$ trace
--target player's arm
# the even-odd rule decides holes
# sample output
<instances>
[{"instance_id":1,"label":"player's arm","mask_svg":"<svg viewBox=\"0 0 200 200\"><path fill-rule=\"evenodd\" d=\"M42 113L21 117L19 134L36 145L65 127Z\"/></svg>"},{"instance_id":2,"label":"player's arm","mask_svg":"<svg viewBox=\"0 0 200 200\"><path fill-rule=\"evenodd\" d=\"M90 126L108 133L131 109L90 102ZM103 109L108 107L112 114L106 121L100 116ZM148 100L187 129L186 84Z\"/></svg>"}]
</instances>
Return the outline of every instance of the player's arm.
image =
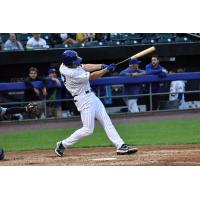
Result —
<instances>
[{"instance_id":1,"label":"player's arm","mask_svg":"<svg viewBox=\"0 0 200 200\"><path fill-rule=\"evenodd\" d=\"M102 65L103 67L103 64L84 64L83 67L84 70L88 72L91 72L103 69Z\"/></svg>"},{"instance_id":2,"label":"player's arm","mask_svg":"<svg viewBox=\"0 0 200 200\"><path fill-rule=\"evenodd\" d=\"M106 65L106 67L104 69L100 70L90 73L89 80L95 80L103 76L104 75L109 72L113 72L115 70L116 66L114 65Z\"/></svg>"}]
</instances>

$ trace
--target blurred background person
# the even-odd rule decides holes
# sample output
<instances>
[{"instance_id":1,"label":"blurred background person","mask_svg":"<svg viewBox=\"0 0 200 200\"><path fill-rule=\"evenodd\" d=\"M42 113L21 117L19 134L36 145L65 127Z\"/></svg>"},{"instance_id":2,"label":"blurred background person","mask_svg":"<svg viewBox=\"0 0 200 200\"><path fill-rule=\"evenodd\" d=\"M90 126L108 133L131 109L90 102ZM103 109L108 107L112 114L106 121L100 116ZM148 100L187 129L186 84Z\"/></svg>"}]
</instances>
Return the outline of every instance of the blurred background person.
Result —
<instances>
[{"instance_id":1,"label":"blurred background person","mask_svg":"<svg viewBox=\"0 0 200 200\"><path fill-rule=\"evenodd\" d=\"M60 35L63 41L63 44L69 45L69 46L79 42L76 41L76 33L61 33L61 35Z\"/></svg>"},{"instance_id":2,"label":"blurred background person","mask_svg":"<svg viewBox=\"0 0 200 200\"><path fill-rule=\"evenodd\" d=\"M24 82L27 88L24 93L24 100L27 102L35 102L45 100L47 93L47 80L44 78L38 76L38 72L37 68L33 67L31 67L30 69L29 67L29 72L28 76L25 80L25 82ZM34 86L33 82L37 81L43 81L42 90L38 89ZM44 113L44 103L38 103L41 107L41 109ZM31 118L33 117L29 115L28 117Z\"/></svg>"},{"instance_id":3,"label":"blurred background person","mask_svg":"<svg viewBox=\"0 0 200 200\"><path fill-rule=\"evenodd\" d=\"M55 67L50 67L48 71L48 76L47 81L49 82L53 82L55 86L47 89L47 100L51 100L51 102L48 102L47 105L47 117L52 118L52 117L57 118L61 118L62 114L61 103L61 101L59 101L61 98L61 82L58 78L57 75L57 71Z\"/></svg>"},{"instance_id":4,"label":"blurred background person","mask_svg":"<svg viewBox=\"0 0 200 200\"><path fill-rule=\"evenodd\" d=\"M124 70L120 72L120 76L130 77L131 76L138 76L145 75L146 73L145 71L139 68L139 66L141 62L137 59L131 59L129 62L129 67ZM137 95L142 94L142 89L141 84L125 84L124 91L125 89L124 94L127 95ZM137 104L138 96L133 96L135 97L127 97L124 99L126 104L128 107L128 111L131 112L139 112L138 106Z\"/></svg>"},{"instance_id":5,"label":"blurred background person","mask_svg":"<svg viewBox=\"0 0 200 200\"><path fill-rule=\"evenodd\" d=\"M0 51L2 51L4 47L4 46L1 36L0 37Z\"/></svg>"},{"instance_id":6,"label":"blurred background person","mask_svg":"<svg viewBox=\"0 0 200 200\"><path fill-rule=\"evenodd\" d=\"M95 35L91 33L77 33L76 36L76 41L80 43L82 43L88 41L92 41L94 39Z\"/></svg>"},{"instance_id":7,"label":"blurred background person","mask_svg":"<svg viewBox=\"0 0 200 200\"><path fill-rule=\"evenodd\" d=\"M10 33L9 35L9 39L5 42L4 46L4 50L16 51L17 50L24 50L24 49L20 41L17 40L16 35L15 33Z\"/></svg>"},{"instance_id":8,"label":"blurred background person","mask_svg":"<svg viewBox=\"0 0 200 200\"><path fill-rule=\"evenodd\" d=\"M52 45L61 44L63 43L63 40L60 33L51 33L50 38L50 42Z\"/></svg>"},{"instance_id":9,"label":"blurred background person","mask_svg":"<svg viewBox=\"0 0 200 200\"><path fill-rule=\"evenodd\" d=\"M99 42L103 42L110 41L110 33L95 33L95 35L94 40Z\"/></svg>"},{"instance_id":10,"label":"blurred background person","mask_svg":"<svg viewBox=\"0 0 200 200\"><path fill-rule=\"evenodd\" d=\"M179 102L179 109L185 109L186 107L185 102L185 98L184 94L185 90L185 85L186 81L180 80L175 80L177 81L172 81L170 85L170 88L169 101L174 101L178 100ZM185 71L185 69L183 68L178 68L177 71L177 73L184 73Z\"/></svg>"},{"instance_id":11,"label":"blurred background person","mask_svg":"<svg viewBox=\"0 0 200 200\"><path fill-rule=\"evenodd\" d=\"M29 49L38 49L49 48L49 46L47 44L45 39L41 38L41 34L39 33L33 33L33 37L30 38L27 42L26 48Z\"/></svg>"},{"instance_id":12,"label":"blurred background person","mask_svg":"<svg viewBox=\"0 0 200 200\"><path fill-rule=\"evenodd\" d=\"M168 73L166 69L158 63L160 63L159 57L157 55L153 55L151 59L151 63L150 63L146 65L146 74L149 75L156 75L161 78L162 78L166 77L167 73ZM156 83L151 83L151 87L152 93L161 93L162 91L161 82L154 82ZM157 110L158 108L159 103L160 99L160 95L153 95L152 98L152 110ZM149 88L149 84L147 84L147 89L150 93Z\"/></svg>"}]
</instances>

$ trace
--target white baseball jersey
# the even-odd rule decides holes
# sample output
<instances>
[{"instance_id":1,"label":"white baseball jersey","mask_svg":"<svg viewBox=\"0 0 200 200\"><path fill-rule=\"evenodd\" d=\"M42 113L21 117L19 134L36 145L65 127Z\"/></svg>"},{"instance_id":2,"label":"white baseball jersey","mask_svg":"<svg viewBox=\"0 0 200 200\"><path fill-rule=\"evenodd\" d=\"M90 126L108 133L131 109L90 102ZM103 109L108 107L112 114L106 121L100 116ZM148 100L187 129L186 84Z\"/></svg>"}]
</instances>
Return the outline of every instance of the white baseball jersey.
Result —
<instances>
[{"instance_id":1,"label":"white baseball jersey","mask_svg":"<svg viewBox=\"0 0 200 200\"><path fill-rule=\"evenodd\" d=\"M170 92L169 99L170 101L177 100L178 98L178 93L182 93L186 92L185 91L185 81L177 80L179 81L172 81L170 85ZM180 100L184 100L184 93L182 96L182 99Z\"/></svg>"},{"instance_id":2,"label":"white baseball jersey","mask_svg":"<svg viewBox=\"0 0 200 200\"><path fill-rule=\"evenodd\" d=\"M91 89L90 85L89 80L90 73L85 71L84 69L84 65L80 65L79 67L75 68L69 68L67 67L63 64L62 63L60 67L60 71L61 77L62 79L66 88L71 94L73 96L79 95L85 93L85 91L90 91Z\"/></svg>"},{"instance_id":3,"label":"white baseball jersey","mask_svg":"<svg viewBox=\"0 0 200 200\"><path fill-rule=\"evenodd\" d=\"M89 81L90 73L84 70L84 65L81 65L76 68L69 68L62 64L60 65L60 71L64 84L67 89L74 97L75 104L77 108L81 115L81 119L83 124L83 127L74 132L71 136L63 140L62 143L65 148L73 144L79 140L84 137L92 134L94 130L95 124L95 117L103 127L108 137L114 145L119 149L124 142L121 138L117 132L110 119L110 118L106 112L105 107L99 99L91 90Z\"/></svg>"}]
</instances>

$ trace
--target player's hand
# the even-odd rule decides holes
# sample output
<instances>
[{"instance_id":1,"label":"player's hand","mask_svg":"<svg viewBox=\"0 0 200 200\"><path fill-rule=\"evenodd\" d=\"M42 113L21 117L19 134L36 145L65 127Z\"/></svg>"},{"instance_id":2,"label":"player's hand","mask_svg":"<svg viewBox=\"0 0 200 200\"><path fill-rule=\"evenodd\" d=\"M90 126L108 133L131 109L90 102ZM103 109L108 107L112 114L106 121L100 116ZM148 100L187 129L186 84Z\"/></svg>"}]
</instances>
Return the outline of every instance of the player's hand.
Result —
<instances>
[{"instance_id":1,"label":"player's hand","mask_svg":"<svg viewBox=\"0 0 200 200\"><path fill-rule=\"evenodd\" d=\"M42 91L44 96L48 95L47 94L47 89L45 88L44 87Z\"/></svg>"},{"instance_id":2,"label":"player's hand","mask_svg":"<svg viewBox=\"0 0 200 200\"><path fill-rule=\"evenodd\" d=\"M135 72L137 73L132 73L132 76L139 76L139 73Z\"/></svg>"},{"instance_id":3,"label":"player's hand","mask_svg":"<svg viewBox=\"0 0 200 200\"><path fill-rule=\"evenodd\" d=\"M104 69L108 67L110 65L102 64L101 67L101 69Z\"/></svg>"},{"instance_id":4,"label":"player's hand","mask_svg":"<svg viewBox=\"0 0 200 200\"><path fill-rule=\"evenodd\" d=\"M113 64L109 65L107 68L106 66L107 71L111 72L115 71L116 67L116 65Z\"/></svg>"},{"instance_id":5,"label":"player's hand","mask_svg":"<svg viewBox=\"0 0 200 200\"><path fill-rule=\"evenodd\" d=\"M34 88L34 91L38 97L40 95L40 91L38 89Z\"/></svg>"},{"instance_id":6,"label":"player's hand","mask_svg":"<svg viewBox=\"0 0 200 200\"><path fill-rule=\"evenodd\" d=\"M162 70L163 73L167 73L167 70L163 69Z\"/></svg>"}]
</instances>

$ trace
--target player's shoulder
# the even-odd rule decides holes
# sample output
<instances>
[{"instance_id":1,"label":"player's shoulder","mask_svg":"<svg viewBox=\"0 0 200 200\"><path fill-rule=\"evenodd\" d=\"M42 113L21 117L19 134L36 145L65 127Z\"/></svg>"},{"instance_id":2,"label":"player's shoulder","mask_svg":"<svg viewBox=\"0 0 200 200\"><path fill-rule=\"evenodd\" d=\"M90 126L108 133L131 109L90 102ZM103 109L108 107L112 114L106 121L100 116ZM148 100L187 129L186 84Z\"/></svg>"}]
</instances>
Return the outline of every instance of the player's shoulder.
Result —
<instances>
[{"instance_id":1,"label":"player's shoulder","mask_svg":"<svg viewBox=\"0 0 200 200\"><path fill-rule=\"evenodd\" d=\"M150 68L152 67L152 64L150 63L145 66L147 68L145 69Z\"/></svg>"}]
</instances>

